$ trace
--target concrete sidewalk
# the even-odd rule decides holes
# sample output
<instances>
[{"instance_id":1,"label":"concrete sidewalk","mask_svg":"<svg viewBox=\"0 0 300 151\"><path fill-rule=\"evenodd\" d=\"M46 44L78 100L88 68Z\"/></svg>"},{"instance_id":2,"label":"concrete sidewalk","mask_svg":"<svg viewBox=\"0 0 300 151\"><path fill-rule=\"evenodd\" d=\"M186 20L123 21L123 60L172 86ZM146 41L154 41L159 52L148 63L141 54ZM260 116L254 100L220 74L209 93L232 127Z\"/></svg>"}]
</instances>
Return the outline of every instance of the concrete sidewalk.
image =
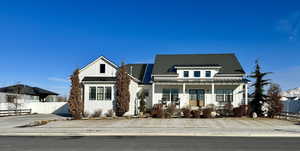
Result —
<instances>
[{"instance_id":1,"label":"concrete sidewalk","mask_svg":"<svg viewBox=\"0 0 300 151\"><path fill-rule=\"evenodd\" d=\"M150 119L125 119L103 120L62 120L48 123L47 125L25 128L5 128L7 129L0 128L0 135L20 135L43 136L245 136L243 137L252 136L270 136L293 137L300 137L300 126L292 122L282 120L270 119L255 119L255 120L247 118L227 118L205 119Z\"/></svg>"}]
</instances>

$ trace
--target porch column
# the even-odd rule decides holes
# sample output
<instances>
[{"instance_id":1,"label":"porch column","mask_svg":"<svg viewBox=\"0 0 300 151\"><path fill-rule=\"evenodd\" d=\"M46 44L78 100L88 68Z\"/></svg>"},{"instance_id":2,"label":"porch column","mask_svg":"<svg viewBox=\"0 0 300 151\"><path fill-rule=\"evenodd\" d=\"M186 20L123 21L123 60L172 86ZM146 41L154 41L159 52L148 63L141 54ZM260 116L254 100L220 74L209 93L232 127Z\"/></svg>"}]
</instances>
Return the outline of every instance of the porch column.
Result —
<instances>
[{"instance_id":1,"label":"porch column","mask_svg":"<svg viewBox=\"0 0 300 151\"><path fill-rule=\"evenodd\" d=\"M155 92L155 83L153 81L152 86L152 102L151 103L153 108L154 102L154 100L155 96L154 98Z\"/></svg>"},{"instance_id":2,"label":"porch column","mask_svg":"<svg viewBox=\"0 0 300 151\"><path fill-rule=\"evenodd\" d=\"M216 99L215 98L215 85L216 84L212 83L211 87L211 91L212 95L211 93L212 98L211 98L213 103L215 104Z\"/></svg>"},{"instance_id":3,"label":"porch column","mask_svg":"<svg viewBox=\"0 0 300 151\"><path fill-rule=\"evenodd\" d=\"M245 105L249 104L248 103L248 84L246 82L245 87Z\"/></svg>"},{"instance_id":4,"label":"porch column","mask_svg":"<svg viewBox=\"0 0 300 151\"><path fill-rule=\"evenodd\" d=\"M183 98L180 99L183 101L180 101L181 103L185 101L186 101L186 85L187 84L183 83Z\"/></svg>"}]
</instances>

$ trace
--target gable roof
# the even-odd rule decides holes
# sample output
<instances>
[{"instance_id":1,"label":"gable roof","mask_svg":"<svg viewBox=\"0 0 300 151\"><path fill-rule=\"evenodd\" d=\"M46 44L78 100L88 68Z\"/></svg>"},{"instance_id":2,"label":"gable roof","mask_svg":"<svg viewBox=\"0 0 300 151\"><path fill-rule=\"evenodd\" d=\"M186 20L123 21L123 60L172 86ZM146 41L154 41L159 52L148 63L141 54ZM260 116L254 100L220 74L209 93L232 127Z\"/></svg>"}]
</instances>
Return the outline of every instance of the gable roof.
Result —
<instances>
[{"instance_id":1,"label":"gable roof","mask_svg":"<svg viewBox=\"0 0 300 151\"><path fill-rule=\"evenodd\" d=\"M126 64L125 67L127 73L137 79L142 83L146 84L150 82L151 80L151 76L153 65L154 64ZM131 70L132 68L132 72Z\"/></svg>"},{"instance_id":2,"label":"gable roof","mask_svg":"<svg viewBox=\"0 0 300 151\"><path fill-rule=\"evenodd\" d=\"M174 66L194 66L213 65L219 65L222 67L220 70L219 74L243 74L245 73L237 58L234 54L177 54L175 55L156 55L155 60L155 62L152 75L172 74L176 74L176 72Z\"/></svg>"},{"instance_id":3,"label":"gable roof","mask_svg":"<svg viewBox=\"0 0 300 151\"><path fill-rule=\"evenodd\" d=\"M105 57L103 56L98 57L96 60L95 60L88 64L82 68L81 67L80 71L84 70L90 66L94 64L101 59L102 59L112 66L116 69L120 68L117 66L119 65L117 65Z\"/></svg>"},{"instance_id":4,"label":"gable roof","mask_svg":"<svg viewBox=\"0 0 300 151\"><path fill-rule=\"evenodd\" d=\"M0 92L11 93L18 93L22 94L38 96L43 95L58 95L57 93L46 90L41 88L28 86L29 85L18 84L16 85L14 85L6 87L0 88Z\"/></svg>"}]
</instances>

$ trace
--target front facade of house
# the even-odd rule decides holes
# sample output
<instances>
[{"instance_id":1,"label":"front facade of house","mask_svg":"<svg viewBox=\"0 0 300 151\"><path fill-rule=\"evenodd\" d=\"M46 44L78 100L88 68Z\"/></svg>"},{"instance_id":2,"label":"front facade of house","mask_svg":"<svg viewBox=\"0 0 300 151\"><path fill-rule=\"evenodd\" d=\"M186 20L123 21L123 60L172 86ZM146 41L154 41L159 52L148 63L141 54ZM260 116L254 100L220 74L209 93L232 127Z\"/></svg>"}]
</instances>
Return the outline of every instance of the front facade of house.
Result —
<instances>
[{"instance_id":1,"label":"front facade of house","mask_svg":"<svg viewBox=\"0 0 300 151\"><path fill-rule=\"evenodd\" d=\"M221 107L230 102L235 108L240 105L247 104L247 81L245 78L245 73L238 60L234 54L190 54L186 55L156 55L154 64L125 64L127 72L131 79L129 88L130 98L129 110L125 115L137 115L139 106L139 94L144 91L147 108L152 108L154 104L161 103L167 105L174 104L179 108L187 107L196 108L211 106ZM84 102L84 107L85 111L91 114L97 110L101 110L105 113L109 110L114 109L115 103L115 92L116 74L119 67L108 59L102 56L80 70L79 78L82 85L82 95Z\"/></svg>"}]
</instances>

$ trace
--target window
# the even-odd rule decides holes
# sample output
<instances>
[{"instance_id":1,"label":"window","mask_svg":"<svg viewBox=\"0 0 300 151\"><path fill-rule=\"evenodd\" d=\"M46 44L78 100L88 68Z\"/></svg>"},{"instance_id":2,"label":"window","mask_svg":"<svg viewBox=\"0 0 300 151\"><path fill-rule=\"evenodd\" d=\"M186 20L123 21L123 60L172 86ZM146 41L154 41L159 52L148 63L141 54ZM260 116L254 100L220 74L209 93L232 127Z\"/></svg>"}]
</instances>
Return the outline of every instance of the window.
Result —
<instances>
[{"instance_id":1,"label":"window","mask_svg":"<svg viewBox=\"0 0 300 151\"><path fill-rule=\"evenodd\" d=\"M89 90L89 100L96 100L96 87L90 87Z\"/></svg>"},{"instance_id":2,"label":"window","mask_svg":"<svg viewBox=\"0 0 300 151\"><path fill-rule=\"evenodd\" d=\"M111 100L112 98L112 87L90 87L89 92L89 100Z\"/></svg>"},{"instance_id":3,"label":"window","mask_svg":"<svg viewBox=\"0 0 300 151\"><path fill-rule=\"evenodd\" d=\"M194 77L200 77L201 72L199 71L194 71Z\"/></svg>"},{"instance_id":4,"label":"window","mask_svg":"<svg viewBox=\"0 0 300 151\"><path fill-rule=\"evenodd\" d=\"M163 89L163 98L161 99L168 101L175 101L179 98L178 95L179 97L178 93L178 89Z\"/></svg>"},{"instance_id":5,"label":"window","mask_svg":"<svg viewBox=\"0 0 300 151\"><path fill-rule=\"evenodd\" d=\"M97 87L97 100L104 100L104 87Z\"/></svg>"},{"instance_id":6,"label":"window","mask_svg":"<svg viewBox=\"0 0 300 151\"><path fill-rule=\"evenodd\" d=\"M220 89L216 90L216 101L219 102L232 102L233 100L233 90L225 89Z\"/></svg>"},{"instance_id":7,"label":"window","mask_svg":"<svg viewBox=\"0 0 300 151\"><path fill-rule=\"evenodd\" d=\"M206 71L206 77L211 77L211 71Z\"/></svg>"},{"instance_id":8,"label":"window","mask_svg":"<svg viewBox=\"0 0 300 151\"><path fill-rule=\"evenodd\" d=\"M184 71L184 77L189 77L189 71Z\"/></svg>"},{"instance_id":9,"label":"window","mask_svg":"<svg viewBox=\"0 0 300 151\"><path fill-rule=\"evenodd\" d=\"M171 89L171 101L177 101L178 97L178 89Z\"/></svg>"},{"instance_id":10,"label":"window","mask_svg":"<svg viewBox=\"0 0 300 151\"><path fill-rule=\"evenodd\" d=\"M162 99L165 100L169 101L170 99L170 89L163 89L163 92Z\"/></svg>"},{"instance_id":11,"label":"window","mask_svg":"<svg viewBox=\"0 0 300 151\"><path fill-rule=\"evenodd\" d=\"M105 64L100 64L100 73L105 73Z\"/></svg>"},{"instance_id":12,"label":"window","mask_svg":"<svg viewBox=\"0 0 300 151\"><path fill-rule=\"evenodd\" d=\"M112 90L111 87L105 87L105 100L111 100L111 93L112 95L111 90Z\"/></svg>"}]
</instances>

